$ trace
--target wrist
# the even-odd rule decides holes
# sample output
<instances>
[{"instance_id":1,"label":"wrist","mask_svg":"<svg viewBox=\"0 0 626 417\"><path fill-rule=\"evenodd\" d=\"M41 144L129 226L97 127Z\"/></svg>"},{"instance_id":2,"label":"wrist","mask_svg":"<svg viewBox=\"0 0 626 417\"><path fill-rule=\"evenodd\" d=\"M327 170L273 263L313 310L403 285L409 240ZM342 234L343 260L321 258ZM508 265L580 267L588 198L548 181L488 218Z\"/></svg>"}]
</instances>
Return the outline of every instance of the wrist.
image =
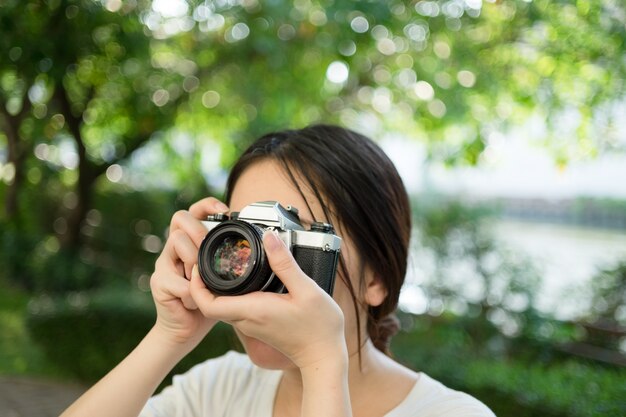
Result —
<instances>
[{"instance_id":1,"label":"wrist","mask_svg":"<svg viewBox=\"0 0 626 417\"><path fill-rule=\"evenodd\" d=\"M320 358L305 365L300 368L303 379L308 376L314 376L321 373L328 374L330 373L338 375L345 373L347 375L349 359L345 342L341 342L326 354L322 355Z\"/></svg>"},{"instance_id":2,"label":"wrist","mask_svg":"<svg viewBox=\"0 0 626 417\"><path fill-rule=\"evenodd\" d=\"M149 331L146 337L154 346L172 355L183 357L197 346L204 336L205 335L199 335L187 338L180 337L172 334L160 326L156 323Z\"/></svg>"},{"instance_id":3,"label":"wrist","mask_svg":"<svg viewBox=\"0 0 626 417\"><path fill-rule=\"evenodd\" d=\"M344 343L342 349L338 349L333 355L304 367L300 368L303 387L302 416L317 416L321 415L328 416L346 417L352 415L348 379L349 358Z\"/></svg>"}]
</instances>

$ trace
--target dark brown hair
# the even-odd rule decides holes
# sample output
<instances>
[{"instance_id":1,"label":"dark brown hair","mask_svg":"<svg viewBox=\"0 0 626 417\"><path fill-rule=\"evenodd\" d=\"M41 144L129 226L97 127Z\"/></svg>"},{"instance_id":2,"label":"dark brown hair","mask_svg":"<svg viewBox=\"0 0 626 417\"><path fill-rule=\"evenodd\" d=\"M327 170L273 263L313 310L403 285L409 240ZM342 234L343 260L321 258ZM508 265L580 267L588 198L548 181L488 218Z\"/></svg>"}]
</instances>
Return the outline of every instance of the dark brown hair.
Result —
<instances>
[{"instance_id":1,"label":"dark brown hair","mask_svg":"<svg viewBox=\"0 0 626 417\"><path fill-rule=\"evenodd\" d=\"M361 262L358 294L363 291L365 267L369 268L383 283L388 293L383 303L375 307L367 307L368 314L367 331L375 346L388 355L390 339L398 331L398 322L394 315L406 271L411 224L409 200L401 179L393 164L378 145L363 135L341 127L326 125L316 125L297 130L288 130L267 134L255 141L241 156L231 170L227 183L225 201L229 204L234 187L243 172L255 162L269 159L278 161L305 199L296 177L304 180L320 202L326 219L313 219L330 221L334 218L336 228L349 236L354 243ZM356 312L358 336L361 341L358 307L363 304L349 278L345 262L341 258L339 275L350 291Z\"/></svg>"}]
</instances>

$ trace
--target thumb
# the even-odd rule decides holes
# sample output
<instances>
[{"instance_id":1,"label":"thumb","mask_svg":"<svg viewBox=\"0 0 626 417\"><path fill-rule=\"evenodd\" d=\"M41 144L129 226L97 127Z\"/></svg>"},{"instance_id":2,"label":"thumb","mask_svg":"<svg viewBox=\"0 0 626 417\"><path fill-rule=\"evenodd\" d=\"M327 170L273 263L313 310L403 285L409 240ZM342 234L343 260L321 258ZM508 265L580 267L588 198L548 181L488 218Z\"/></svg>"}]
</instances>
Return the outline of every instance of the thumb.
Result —
<instances>
[{"instance_id":1,"label":"thumb","mask_svg":"<svg viewBox=\"0 0 626 417\"><path fill-rule=\"evenodd\" d=\"M279 237L276 231L266 231L263 236L264 247L268 258L269 264L272 270L284 284L290 293L298 291L297 287L314 282L305 275L293 257L293 256L285 244Z\"/></svg>"}]
</instances>

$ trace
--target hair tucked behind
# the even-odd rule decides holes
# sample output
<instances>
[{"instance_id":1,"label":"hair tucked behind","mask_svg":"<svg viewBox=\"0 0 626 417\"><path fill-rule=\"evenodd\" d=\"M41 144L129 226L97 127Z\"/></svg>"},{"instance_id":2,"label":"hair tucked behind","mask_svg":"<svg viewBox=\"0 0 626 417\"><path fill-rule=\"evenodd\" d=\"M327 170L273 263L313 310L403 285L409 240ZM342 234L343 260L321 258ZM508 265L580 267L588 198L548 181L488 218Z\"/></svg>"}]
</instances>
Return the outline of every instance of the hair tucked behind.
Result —
<instances>
[{"instance_id":1,"label":"hair tucked behind","mask_svg":"<svg viewBox=\"0 0 626 417\"><path fill-rule=\"evenodd\" d=\"M374 307L365 306L368 312L367 331L375 346L387 354L391 337L398 331L398 322L394 315L406 271L411 222L409 200L401 179L393 164L378 145L366 137L347 129L328 125L315 125L298 130L289 130L267 134L256 141L248 148L233 167L227 182L225 201L229 203L234 186L245 169L255 162L265 159L271 159L280 163L297 187L296 177L306 180L322 206L326 219L335 218L339 223L338 227L352 239L362 262L361 275L367 267L383 282L388 294L381 305ZM349 288L356 312L362 304L358 295L364 288L354 288L348 276L345 262L341 259L339 275ZM363 286L364 281L362 275L359 281Z\"/></svg>"}]
</instances>

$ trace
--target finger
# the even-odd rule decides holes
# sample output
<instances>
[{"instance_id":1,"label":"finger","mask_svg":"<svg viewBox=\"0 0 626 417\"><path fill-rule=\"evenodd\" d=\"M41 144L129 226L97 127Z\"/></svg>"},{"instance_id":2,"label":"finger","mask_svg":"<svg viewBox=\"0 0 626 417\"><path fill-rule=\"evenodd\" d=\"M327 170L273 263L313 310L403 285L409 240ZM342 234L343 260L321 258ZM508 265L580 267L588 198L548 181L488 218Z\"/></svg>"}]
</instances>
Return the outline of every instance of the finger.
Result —
<instances>
[{"instance_id":1,"label":"finger","mask_svg":"<svg viewBox=\"0 0 626 417\"><path fill-rule=\"evenodd\" d=\"M189 236L181 230L176 230L169 236L168 242L171 238L172 244L172 250L167 251L171 261L175 264L180 261L182 261L184 268L185 278L190 279L193 266L197 263L198 253L198 249Z\"/></svg>"},{"instance_id":2,"label":"finger","mask_svg":"<svg viewBox=\"0 0 626 417\"><path fill-rule=\"evenodd\" d=\"M186 280L177 275L171 274L157 275L154 291L158 292L162 292L166 297L165 301L176 299L180 300L185 308L189 310L195 310L199 308L190 293L190 286L189 281Z\"/></svg>"},{"instance_id":3,"label":"finger","mask_svg":"<svg viewBox=\"0 0 626 417\"><path fill-rule=\"evenodd\" d=\"M183 210L178 210L173 216L170 225L170 234L174 233L177 230L182 230L188 235L196 246L197 249L206 235L208 230L201 222L201 221L192 215L189 211Z\"/></svg>"},{"instance_id":4,"label":"finger","mask_svg":"<svg viewBox=\"0 0 626 417\"><path fill-rule=\"evenodd\" d=\"M183 264L176 255L174 247L174 240L169 237L168 238L162 251L155 263L155 273L159 271L166 271L169 273L173 272L183 277L185 273Z\"/></svg>"},{"instance_id":5,"label":"finger","mask_svg":"<svg viewBox=\"0 0 626 417\"><path fill-rule=\"evenodd\" d=\"M255 311L260 308L260 301L257 296L265 294L260 292L236 296L216 296L209 291L202 280L196 264L192 270L192 274L190 284L190 293L202 313L207 317L223 321L232 322L246 319L248 311Z\"/></svg>"},{"instance_id":6,"label":"finger","mask_svg":"<svg viewBox=\"0 0 626 417\"><path fill-rule=\"evenodd\" d=\"M209 315L206 306L210 305L216 298L207 288L201 278L198 269L197 265L194 265L192 269L191 278L189 285L190 293L196 304L204 315L208 317Z\"/></svg>"},{"instance_id":7,"label":"finger","mask_svg":"<svg viewBox=\"0 0 626 417\"><path fill-rule=\"evenodd\" d=\"M179 229L171 233L160 256L156 262L157 269L164 269L170 271L175 271L180 275L188 279L191 277L191 269L197 261L197 257L198 249L187 234L183 231Z\"/></svg>"},{"instance_id":8,"label":"finger","mask_svg":"<svg viewBox=\"0 0 626 417\"><path fill-rule=\"evenodd\" d=\"M293 293L298 291L305 287L315 283L303 272L295 260L292 254L282 240L280 239L275 231L266 231L263 236L264 247L268 258L269 264L272 270L283 283L289 292Z\"/></svg>"},{"instance_id":9,"label":"finger","mask_svg":"<svg viewBox=\"0 0 626 417\"><path fill-rule=\"evenodd\" d=\"M195 218L200 219L205 219L208 215L218 213L225 213L229 211L228 206L214 197L207 197L197 202L190 206L189 211Z\"/></svg>"}]
</instances>

